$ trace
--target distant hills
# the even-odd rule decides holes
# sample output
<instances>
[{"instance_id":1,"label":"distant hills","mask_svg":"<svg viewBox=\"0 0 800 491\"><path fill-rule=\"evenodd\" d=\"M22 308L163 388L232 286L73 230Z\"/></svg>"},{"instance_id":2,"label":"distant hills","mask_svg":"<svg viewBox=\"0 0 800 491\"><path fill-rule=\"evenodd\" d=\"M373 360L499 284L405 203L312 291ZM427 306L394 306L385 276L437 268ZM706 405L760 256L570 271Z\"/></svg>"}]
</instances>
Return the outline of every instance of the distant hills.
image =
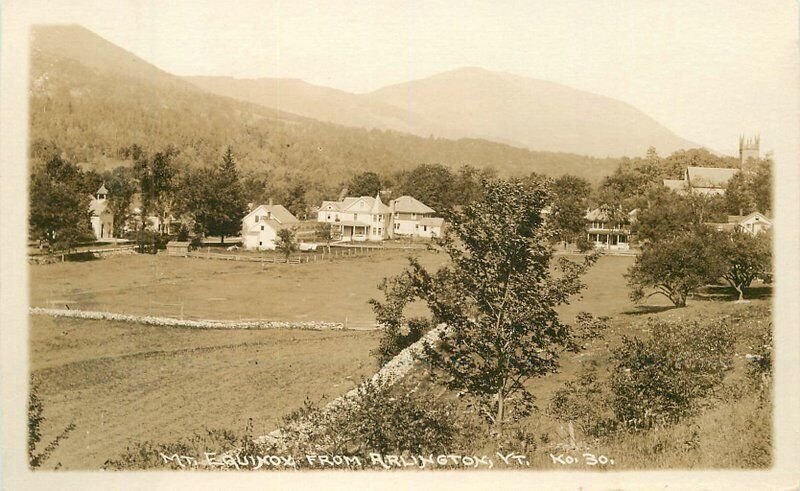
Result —
<instances>
[{"instance_id":1,"label":"distant hills","mask_svg":"<svg viewBox=\"0 0 800 491\"><path fill-rule=\"evenodd\" d=\"M433 135L446 138L480 138L536 150L576 153L601 157L642 155L652 145L663 153L698 146L679 137L640 111L623 102L550 82L477 68L462 68L423 79L385 87L367 94L352 94L291 79L236 79L228 77L186 77L188 81L210 92L325 121L356 127L391 129L424 136Z\"/></svg>"},{"instance_id":2,"label":"distant hills","mask_svg":"<svg viewBox=\"0 0 800 491\"><path fill-rule=\"evenodd\" d=\"M540 138L543 148L569 148L566 142L584 140L588 146L574 149L581 152L608 139L581 135L589 123L600 121L606 113L583 112L577 120L573 110L554 116L554 106L546 110L552 121L562 120L561 129L584 122L561 135L526 130L542 127L534 112L511 106L534 95L514 86L530 86L531 80L473 69L462 70L361 95L317 87L296 80L246 81L204 78L182 79L158 68L80 26L35 26L32 41L30 103L30 132L33 158L54 146L69 158L95 169L125 164L120 149L135 143L155 151L169 144L178 148L184 165L201 165L218 160L227 145L231 144L243 170L265 173L274 181L299 180L331 190L356 172L367 170L386 173L426 163L440 163L455 169L464 164L493 168L502 174L526 175L535 172L551 175L576 174L595 182L612 172L619 162L617 158L597 158L572 153L524 149ZM662 140L643 138L647 118L641 114L640 132L616 133L617 149L631 148L630 154L640 154L652 143L664 154L682 141L652 127ZM611 123L594 128L597 136L611 132ZM610 107L620 103L587 94L589 100L605 100ZM436 92L447 89L451 96L437 101ZM552 84L552 94L564 89L573 95L578 93ZM498 92L480 97L491 86ZM409 93L417 94L412 102L407 99ZM623 118L617 114L614 129ZM462 102L474 96L472 104ZM626 113L638 115L631 107Z\"/></svg>"}]
</instances>

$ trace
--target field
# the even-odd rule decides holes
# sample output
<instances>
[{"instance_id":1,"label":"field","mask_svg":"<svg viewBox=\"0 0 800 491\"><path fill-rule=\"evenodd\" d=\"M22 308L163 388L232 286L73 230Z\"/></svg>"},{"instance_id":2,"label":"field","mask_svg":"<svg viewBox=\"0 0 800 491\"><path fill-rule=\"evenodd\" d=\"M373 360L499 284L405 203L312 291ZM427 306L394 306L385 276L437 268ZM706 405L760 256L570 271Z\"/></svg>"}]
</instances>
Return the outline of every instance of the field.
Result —
<instances>
[{"instance_id":1,"label":"field","mask_svg":"<svg viewBox=\"0 0 800 491\"><path fill-rule=\"evenodd\" d=\"M152 327L100 321L84 321L31 316L30 331L31 370L45 404L45 439L73 421L77 428L51 458L68 469L97 468L107 459L117 456L136 440L174 441L205 428L224 428L241 431L252 417L257 435L277 428L283 415L300 406L306 398L318 403L339 396L377 369L369 352L377 345L378 333L367 331L317 332L297 330L247 331L198 330ZM178 316L180 302L186 317L226 319L245 318L342 321L347 318L351 327L367 327L375 322L366 300L380 295L377 286L382 277L398 272L406 265L405 252L387 252L377 256L302 265L268 265L158 256L126 256L82 263L67 263L31 267L31 305L68 303L71 308L100 309L121 312ZM603 256L584 278L587 287L582 296L559 310L566 322L582 311L613 317L607 337L582 354L564 356L561 374L534 381L537 400L544 405L552 393L591 360L602 363L621 335L638 334L645 317L710 317L768 302L760 300L737 306L727 301L693 299L687 308L672 310L655 296L649 305L637 308L628 298L623 274L634 258ZM442 258L422 250L418 257L428 268L441 264ZM557 432L555 425L541 430Z\"/></svg>"},{"instance_id":2,"label":"field","mask_svg":"<svg viewBox=\"0 0 800 491\"><path fill-rule=\"evenodd\" d=\"M374 256L351 258L307 264L267 264L172 257L161 255L119 256L95 261L62 263L30 268L31 280L30 305L62 308L66 305L73 309L98 310L144 315L157 315L177 317L215 319L250 319L345 322L349 328L370 328L374 326L374 317L367 301L380 295L376 287L384 276L396 274L406 266L409 252L387 251ZM436 267L444 258L424 251L414 252L427 267Z\"/></svg>"}]
</instances>

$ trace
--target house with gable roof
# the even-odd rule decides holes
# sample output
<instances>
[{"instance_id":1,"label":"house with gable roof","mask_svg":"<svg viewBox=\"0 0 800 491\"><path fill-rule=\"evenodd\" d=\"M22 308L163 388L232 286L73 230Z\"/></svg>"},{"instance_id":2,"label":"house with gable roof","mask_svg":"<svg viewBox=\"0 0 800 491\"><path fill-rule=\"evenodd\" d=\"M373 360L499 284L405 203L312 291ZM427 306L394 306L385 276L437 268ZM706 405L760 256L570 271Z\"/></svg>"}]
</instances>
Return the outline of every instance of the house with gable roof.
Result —
<instances>
[{"instance_id":1,"label":"house with gable roof","mask_svg":"<svg viewBox=\"0 0 800 491\"><path fill-rule=\"evenodd\" d=\"M331 223L334 228L334 234L342 241L380 241L392 237L391 222L391 209L380 200L380 193L373 198L368 196L354 197L346 197L339 201L324 201L317 211L317 221Z\"/></svg>"},{"instance_id":2,"label":"house with gable roof","mask_svg":"<svg viewBox=\"0 0 800 491\"><path fill-rule=\"evenodd\" d=\"M753 212L746 216L736 215L731 215L727 216L727 221L722 223L709 223L719 231L725 231L740 230L755 235L765 232L772 227L772 219L759 212Z\"/></svg>"},{"instance_id":3,"label":"house with gable roof","mask_svg":"<svg viewBox=\"0 0 800 491\"><path fill-rule=\"evenodd\" d=\"M91 224L96 240L100 241L113 240L113 235L114 217L112 212L109 207L108 200L108 191L103 183L91 199L89 206L89 210L91 213Z\"/></svg>"},{"instance_id":4,"label":"house with gable roof","mask_svg":"<svg viewBox=\"0 0 800 491\"><path fill-rule=\"evenodd\" d=\"M435 210L434 210L415 198L405 195L390 201L389 207L392 213L392 230L394 235L399 236L426 237L425 238L437 237L441 235L441 229L443 225L443 219L434 217Z\"/></svg>"},{"instance_id":5,"label":"house with gable roof","mask_svg":"<svg viewBox=\"0 0 800 491\"><path fill-rule=\"evenodd\" d=\"M269 250L274 250L276 246L275 242L279 230L288 227L292 227L299 224L299 220L282 205L273 205L270 201L270 204L263 204L256 207L242 219L242 237L243 245L246 249Z\"/></svg>"}]
</instances>

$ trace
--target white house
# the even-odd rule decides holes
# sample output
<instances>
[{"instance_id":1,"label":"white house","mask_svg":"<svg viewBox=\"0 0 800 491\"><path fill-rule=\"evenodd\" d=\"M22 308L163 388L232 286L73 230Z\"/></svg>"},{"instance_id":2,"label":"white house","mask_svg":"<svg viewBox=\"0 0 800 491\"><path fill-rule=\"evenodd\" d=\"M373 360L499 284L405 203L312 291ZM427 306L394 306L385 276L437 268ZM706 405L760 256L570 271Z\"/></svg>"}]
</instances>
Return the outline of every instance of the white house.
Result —
<instances>
[{"instance_id":1,"label":"white house","mask_svg":"<svg viewBox=\"0 0 800 491\"><path fill-rule=\"evenodd\" d=\"M432 238L441 237L442 232L444 225L444 219L437 217L425 217L420 220L418 231L418 236L424 238Z\"/></svg>"},{"instance_id":2,"label":"white house","mask_svg":"<svg viewBox=\"0 0 800 491\"><path fill-rule=\"evenodd\" d=\"M271 250L275 249L275 241L279 230L286 227L290 227L300 222L285 208L281 205L262 205L256 207L242 219L242 230L243 246L248 249Z\"/></svg>"},{"instance_id":3,"label":"white house","mask_svg":"<svg viewBox=\"0 0 800 491\"><path fill-rule=\"evenodd\" d=\"M392 213L392 231L395 236L431 237L432 232L431 228L438 227L438 233L441 233L441 221L436 219L435 223L428 219L433 218L434 210L418 200L410 196L402 196L391 201L389 207ZM426 220L424 224L422 220Z\"/></svg>"},{"instance_id":4,"label":"white house","mask_svg":"<svg viewBox=\"0 0 800 491\"><path fill-rule=\"evenodd\" d=\"M626 250L630 249L630 237L631 233L629 223L635 219L635 210L630 213L625 221L621 223L611 219L608 213L598 208L588 211L584 217L587 222L587 237L590 243L594 244L595 248L614 250Z\"/></svg>"},{"instance_id":5,"label":"white house","mask_svg":"<svg viewBox=\"0 0 800 491\"><path fill-rule=\"evenodd\" d=\"M113 239L113 214L108 205L108 191L103 183L97 191L90 201L89 208L91 215L91 224L96 240L100 241L104 241Z\"/></svg>"},{"instance_id":6,"label":"white house","mask_svg":"<svg viewBox=\"0 0 800 491\"><path fill-rule=\"evenodd\" d=\"M367 196L355 197L346 197L339 201L324 201L318 210L317 221L331 223L334 229L334 234L343 241L380 241L392 237L391 222L391 210L381 201L379 193L375 198Z\"/></svg>"},{"instance_id":7,"label":"white house","mask_svg":"<svg viewBox=\"0 0 800 491\"><path fill-rule=\"evenodd\" d=\"M742 230L754 235L767 231L772 227L772 223L771 219L759 212L754 212L745 216L735 215L727 216L727 223L715 223L710 225L715 226L717 230L721 231L736 230Z\"/></svg>"}]
</instances>

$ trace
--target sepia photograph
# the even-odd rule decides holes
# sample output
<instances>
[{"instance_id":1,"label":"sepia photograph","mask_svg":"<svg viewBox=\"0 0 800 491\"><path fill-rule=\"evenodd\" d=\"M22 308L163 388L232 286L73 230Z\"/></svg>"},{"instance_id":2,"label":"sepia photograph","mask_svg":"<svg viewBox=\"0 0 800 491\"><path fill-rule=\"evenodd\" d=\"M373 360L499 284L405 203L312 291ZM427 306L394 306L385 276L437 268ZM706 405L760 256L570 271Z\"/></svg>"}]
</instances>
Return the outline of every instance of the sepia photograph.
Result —
<instances>
[{"instance_id":1,"label":"sepia photograph","mask_svg":"<svg viewBox=\"0 0 800 491\"><path fill-rule=\"evenodd\" d=\"M660 489L676 471L688 487L718 488L735 470L744 477L726 488L785 489L798 485L798 247L798 12L793 1L343 2L47 2L3 4L3 297L4 461L21 465L2 486L18 490L83 475L117 481L157 470L158 480L192 478L203 487L232 487L242 473L259 486L294 487L281 479L310 475L320 485L353 489L347 479L413 479L421 488L449 475L460 489L491 484L493 474L528 488L542 471L561 476L558 488ZM614 478L636 472L645 476L639 484Z\"/></svg>"}]
</instances>

